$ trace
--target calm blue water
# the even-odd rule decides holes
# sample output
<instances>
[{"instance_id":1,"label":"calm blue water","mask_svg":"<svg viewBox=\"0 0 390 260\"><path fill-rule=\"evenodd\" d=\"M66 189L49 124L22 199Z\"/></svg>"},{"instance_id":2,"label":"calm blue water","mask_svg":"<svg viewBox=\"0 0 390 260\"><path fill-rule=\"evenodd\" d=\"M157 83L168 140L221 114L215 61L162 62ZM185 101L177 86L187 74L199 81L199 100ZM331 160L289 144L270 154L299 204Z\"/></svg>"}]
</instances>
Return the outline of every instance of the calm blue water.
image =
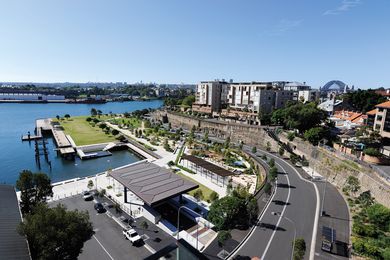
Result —
<instances>
[{"instance_id":1,"label":"calm blue water","mask_svg":"<svg viewBox=\"0 0 390 260\"><path fill-rule=\"evenodd\" d=\"M71 116L86 115L90 113L91 108L100 109L103 113L107 113L111 112L116 113L130 112L138 109L151 108L157 108L162 105L162 101L158 100L152 101L135 101L118 103L114 102L103 104L32 104L0 103L0 183L16 184L15 183L20 171L27 169L35 172L39 171L35 161L34 150L34 142L21 142L21 135L25 134L29 131L33 132L35 125L35 119L42 118L54 117L58 115L70 114ZM49 159L52 163L52 169L51 171L41 155L41 172L47 173L51 178L53 182L61 181L67 179L95 174L106 170L110 167L116 167L131 163L140 160L137 156L127 151L122 151L114 152L112 156L82 161L78 159L75 161L66 161L56 155L52 138L47 138L49 153Z\"/></svg>"}]
</instances>

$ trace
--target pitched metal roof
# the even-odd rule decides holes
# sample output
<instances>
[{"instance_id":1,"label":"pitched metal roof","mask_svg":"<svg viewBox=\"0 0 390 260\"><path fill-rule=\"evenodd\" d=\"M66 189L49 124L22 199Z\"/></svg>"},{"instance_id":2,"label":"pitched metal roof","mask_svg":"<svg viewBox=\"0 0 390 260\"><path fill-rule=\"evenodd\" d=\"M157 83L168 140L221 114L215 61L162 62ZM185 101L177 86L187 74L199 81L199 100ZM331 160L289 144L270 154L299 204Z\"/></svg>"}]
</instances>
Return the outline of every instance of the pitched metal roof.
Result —
<instances>
[{"instance_id":1,"label":"pitched metal roof","mask_svg":"<svg viewBox=\"0 0 390 260\"><path fill-rule=\"evenodd\" d=\"M216 165L202 159L194 156L192 155L183 155L182 158L191 162L216 174L223 177L234 175L234 173Z\"/></svg>"},{"instance_id":2,"label":"pitched metal roof","mask_svg":"<svg viewBox=\"0 0 390 260\"><path fill-rule=\"evenodd\" d=\"M140 162L111 171L110 175L150 206L155 205L160 202L197 188L199 185L187 180L165 168L163 168L147 161L140 161Z\"/></svg>"},{"instance_id":3,"label":"pitched metal roof","mask_svg":"<svg viewBox=\"0 0 390 260\"><path fill-rule=\"evenodd\" d=\"M0 184L0 259L31 259L26 238L18 234L17 229L18 224L21 222L21 216L15 190L13 186L8 185Z\"/></svg>"}]
</instances>

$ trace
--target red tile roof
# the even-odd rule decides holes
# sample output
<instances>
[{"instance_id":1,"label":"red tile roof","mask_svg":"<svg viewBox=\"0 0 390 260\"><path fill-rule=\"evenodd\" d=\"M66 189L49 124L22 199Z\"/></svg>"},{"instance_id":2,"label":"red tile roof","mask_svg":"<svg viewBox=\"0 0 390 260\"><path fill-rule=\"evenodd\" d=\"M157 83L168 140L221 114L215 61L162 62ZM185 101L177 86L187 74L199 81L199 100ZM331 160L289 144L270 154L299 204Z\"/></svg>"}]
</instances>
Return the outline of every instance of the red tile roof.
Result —
<instances>
[{"instance_id":1,"label":"red tile roof","mask_svg":"<svg viewBox=\"0 0 390 260\"><path fill-rule=\"evenodd\" d=\"M386 101L386 102L381 103L377 105L376 106L376 107L385 108L390 108L390 101Z\"/></svg>"},{"instance_id":2,"label":"red tile roof","mask_svg":"<svg viewBox=\"0 0 390 260\"><path fill-rule=\"evenodd\" d=\"M372 110L367 112L366 114L369 115L376 115L377 111L378 110L374 109Z\"/></svg>"}]
</instances>

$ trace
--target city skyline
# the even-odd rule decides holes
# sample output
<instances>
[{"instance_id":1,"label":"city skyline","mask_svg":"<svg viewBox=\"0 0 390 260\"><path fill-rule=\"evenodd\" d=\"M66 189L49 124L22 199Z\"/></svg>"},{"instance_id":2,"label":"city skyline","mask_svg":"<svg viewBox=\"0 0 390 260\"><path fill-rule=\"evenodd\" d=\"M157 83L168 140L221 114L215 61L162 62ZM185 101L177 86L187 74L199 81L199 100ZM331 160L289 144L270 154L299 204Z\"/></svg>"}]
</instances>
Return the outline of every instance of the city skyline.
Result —
<instances>
[{"instance_id":1,"label":"city skyline","mask_svg":"<svg viewBox=\"0 0 390 260\"><path fill-rule=\"evenodd\" d=\"M390 79L386 70L390 64L390 37L387 32L388 24L386 17L390 4L384 0L373 1L353 0L334 0L319 3L305 0L300 0L293 3L286 1L248 1L244 3L236 1L223 1L183 3L179 1L159 2L133 2L119 1L113 4L102 1L58 1L54 3L47 1L17 1L0 3L1 10L8 10L1 16L0 31L3 35L0 47L3 51L0 64L0 82L117 82L196 83L203 80L221 79L238 81L276 81L280 80L306 82L316 89L331 80L340 80L357 88L369 88L390 87Z\"/></svg>"}]
</instances>

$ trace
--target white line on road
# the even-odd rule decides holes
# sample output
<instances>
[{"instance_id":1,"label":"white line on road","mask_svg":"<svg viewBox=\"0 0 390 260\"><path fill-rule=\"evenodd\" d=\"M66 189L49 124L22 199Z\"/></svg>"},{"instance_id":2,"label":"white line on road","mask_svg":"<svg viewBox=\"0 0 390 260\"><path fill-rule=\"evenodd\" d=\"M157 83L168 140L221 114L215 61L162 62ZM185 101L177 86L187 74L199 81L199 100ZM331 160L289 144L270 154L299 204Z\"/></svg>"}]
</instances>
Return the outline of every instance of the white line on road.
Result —
<instances>
[{"instance_id":1,"label":"white line on road","mask_svg":"<svg viewBox=\"0 0 390 260\"><path fill-rule=\"evenodd\" d=\"M316 240L318 228L318 224L320 212L320 206L319 202L320 198L319 192L317 186L312 182L302 177L296 169L292 166L290 166L288 162L284 160L282 160L294 170L300 179L306 182L311 183L314 187L316 195L316 211L314 219L312 236L310 248L310 254L309 258L310 260L314 260L315 256L315 250ZM263 151L261 152L266 153L272 157L273 157L280 159L278 157L270 153Z\"/></svg>"},{"instance_id":2,"label":"white line on road","mask_svg":"<svg viewBox=\"0 0 390 260\"><path fill-rule=\"evenodd\" d=\"M93 236L98 243L110 258L111 260L115 260L114 259L108 252L98 239L97 239L95 235L93 235Z\"/></svg>"},{"instance_id":3,"label":"white line on road","mask_svg":"<svg viewBox=\"0 0 390 260\"><path fill-rule=\"evenodd\" d=\"M280 223L287 206L287 205L289 201L291 190L289 178L287 173L283 167L280 164L276 163L282 169L284 173L286 173L287 182L289 187L286 202L280 215L277 223L272 234L270 239L269 240L261 258L259 259L265 259L265 256L271 244L278 227Z\"/></svg>"}]
</instances>

